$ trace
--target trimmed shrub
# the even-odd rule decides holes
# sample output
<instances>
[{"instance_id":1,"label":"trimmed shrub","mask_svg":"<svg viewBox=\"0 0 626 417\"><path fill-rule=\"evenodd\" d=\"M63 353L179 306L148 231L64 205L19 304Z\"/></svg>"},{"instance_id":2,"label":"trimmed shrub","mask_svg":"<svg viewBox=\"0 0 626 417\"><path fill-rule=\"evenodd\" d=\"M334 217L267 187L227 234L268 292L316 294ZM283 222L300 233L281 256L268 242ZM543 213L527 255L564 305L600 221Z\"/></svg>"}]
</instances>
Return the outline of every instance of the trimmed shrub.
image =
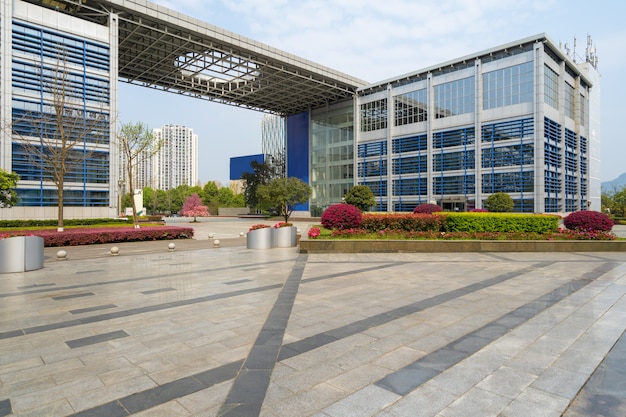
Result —
<instances>
[{"instance_id":1,"label":"trimmed shrub","mask_svg":"<svg viewBox=\"0 0 626 417\"><path fill-rule=\"evenodd\" d=\"M193 237L194 233L194 229L190 228L170 226L151 226L138 229L130 227L95 228L81 229L67 229L63 232L58 232L52 229L19 231L10 234L13 236L28 235L39 236L43 238L45 247L71 246L97 244L125 242L163 240L184 239L188 239Z\"/></svg>"},{"instance_id":2,"label":"trimmed shrub","mask_svg":"<svg viewBox=\"0 0 626 417\"><path fill-rule=\"evenodd\" d=\"M514 206L514 202L512 198L507 194L503 192L499 192L489 196L485 201L484 205L486 209L490 212L511 212Z\"/></svg>"},{"instance_id":3,"label":"trimmed shrub","mask_svg":"<svg viewBox=\"0 0 626 417\"><path fill-rule=\"evenodd\" d=\"M564 224L567 229L582 231L611 231L614 223L609 216L603 213L595 211L584 210L570 213L564 220Z\"/></svg>"},{"instance_id":4,"label":"trimmed shrub","mask_svg":"<svg viewBox=\"0 0 626 417\"><path fill-rule=\"evenodd\" d=\"M480 208L476 208L469 210L469 212L488 212L488 210Z\"/></svg>"},{"instance_id":5,"label":"trimmed shrub","mask_svg":"<svg viewBox=\"0 0 626 417\"><path fill-rule=\"evenodd\" d=\"M508 233L512 232L521 233L553 233L557 231L560 217L556 215L522 214L514 213L446 213L446 232L485 232Z\"/></svg>"},{"instance_id":6,"label":"trimmed shrub","mask_svg":"<svg viewBox=\"0 0 626 417\"><path fill-rule=\"evenodd\" d=\"M356 228L360 226L362 221L362 213L356 206L343 203L330 205L322 214L321 218L321 222L324 227L330 229L345 229Z\"/></svg>"},{"instance_id":7,"label":"trimmed shrub","mask_svg":"<svg viewBox=\"0 0 626 417\"><path fill-rule=\"evenodd\" d=\"M44 227L48 226L52 227L56 227L58 223L58 219L52 219L50 220L0 220L0 227L4 228L15 227L13 228L34 227ZM113 218L87 218L85 219L64 219L64 226L85 226L105 224L123 224L127 222L125 219ZM161 221L163 217L159 216L153 216L155 221Z\"/></svg>"},{"instance_id":8,"label":"trimmed shrub","mask_svg":"<svg viewBox=\"0 0 626 417\"><path fill-rule=\"evenodd\" d=\"M371 232L376 232L385 230L390 231L434 231L438 232L444 230L445 219L445 215L420 214L402 213L378 214L364 213L362 218L361 227Z\"/></svg>"},{"instance_id":9,"label":"trimmed shrub","mask_svg":"<svg viewBox=\"0 0 626 417\"><path fill-rule=\"evenodd\" d=\"M413 211L414 214L431 214L437 212L443 212L443 208L440 206L436 204L428 203L424 203L415 207Z\"/></svg>"}]
</instances>

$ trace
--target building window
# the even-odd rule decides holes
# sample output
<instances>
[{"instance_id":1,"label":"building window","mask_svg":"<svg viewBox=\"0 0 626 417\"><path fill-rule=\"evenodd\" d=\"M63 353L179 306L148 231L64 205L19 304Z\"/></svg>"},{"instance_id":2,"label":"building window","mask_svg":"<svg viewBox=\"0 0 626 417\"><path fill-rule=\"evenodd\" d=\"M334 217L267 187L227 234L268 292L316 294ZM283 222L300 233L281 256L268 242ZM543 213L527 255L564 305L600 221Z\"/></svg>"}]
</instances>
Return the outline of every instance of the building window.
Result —
<instances>
[{"instance_id":1,"label":"building window","mask_svg":"<svg viewBox=\"0 0 626 417\"><path fill-rule=\"evenodd\" d=\"M399 126L409 124L427 121L428 108L427 97L427 90L424 89L419 90L400 95L394 96L395 108L395 126Z\"/></svg>"},{"instance_id":2,"label":"building window","mask_svg":"<svg viewBox=\"0 0 626 417\"><path fill-rule=\"evenodd\" d=\"M533 98L533 61L489 72L483 75L483 109L490 109L522 103L532 102Z\"/></svg>"},{"instance_id":3,"label":"building window","mask_svg":"<svg viewBox=\"0 0 626 417\"><path fill-rule=\"evenodd\" d=\"M575 119L575 92L574 88L570 84L566 82L565 85L565 92L564 103L565 107L564 112L565 110L565 115L571 119Z\"/></svg>"},{"instance_id":4,"label":"building window","mask_svg":"<svg viewBox=\"0 0 626 417\"><path fill-rule=\"evenodd\" d=\"M464 150L457 152L442 153L433 155L433 171L467 170L475 168L475 150Z\"/></svg>"},{"instance_id":5,"label":"building window","mask_svg":"<svg viewBox=\"0 0 626 417\"><path fill-rule=\"evenodd\" d=\"M420 195L424 196L427 195L427 178L402 178L393 181L393 196L409 196ZM411 209L411 210L415 207L415 203Z\"/></svg>"},{"instance_id":6,"label":"building window","mask_svg":"<svg viewBox=\"0 0 626 417\"><path fill-rule=\"evenodd\" d=\"M558 74L546 65L544 68L544 95L545 103L558 110L559 109L558 104L559 99L558 94Z\"/></svg>"},{"instance_id":7,"label":"building window","mask_svg":"<svg viewBox=\"0 0 626 417\"><path fill-rule=\"evenodd\" d=\"M525 144L523 145L517 145L493 147L482 149L482 168L488 168L514 166L532 165L534 161L534 149L532 144Z\"/></svg>"},{"instance_id":8,"label":"building window","mask_svg":"<svg viewBox=\"0 0 626 417\"><path fill-rule=\"evenodd\" d=\"M427 159L426 155L418 155L420 156L405 157L393 159L392 164L392 174L397 175L420 173L424 173L427 172Z\"/></svg>"},{"instance_id":9,"label":"building window","mask_svg":"<svg viewBox=\"0 0 626 417\"><path fill-rule=\"evenodd\" d=\"M402 138L397 138L392 140L392 153L396 154L399 153L405 153L426 150L427 148L427 134L422 134L420 135Z\"/></svg>"},{"instance_id":10,"label":"building window","mask_svg":"<svg viewBox=\"0 0 626 417\"><path fill-rule=\"evenodd\" d=\"M434 86L435 102L435 115L436 119L473 112L475 107L475 78L474 76Z\"/></svg>"},{"instance_id":11,"label":"building window","mask_svg":"<svg viewBox=\"0 0 626 417\"><path fill-rule=\"evenodd\" d=\"M461 175L459 176L445 176L435 177L433 180L433 190L434 194L441 195L459 194L466 195L475 193L475 175Z\"/></svg>"},{"instance_id":12,"label":"building window","mask_svg":"<svg viewBox=\"0 0 626 417\"><path fill-rule=\"evenodd\" d=\"M482 174L482 193L494 193L498 192L513 193L534 192L534 171L525 171L521 172L517 171L515 172L493 173Z\"/></svg>"},{"instance_id":13,"label":"building window","mask_svg":"<svg viewBox=\"0 0 626 417\"><path fill-rule=\"evenodd\" d=\"M494 123L481 125L481 134L482 142L493 142L514 139L532 138L534 133L534 123L532 118L525 118L516 120Z\"/></svg>"},{"instance_id":14,"label":"building window","mask_svg":"<svg viewBox=\"0 0 626 417\"><path fill-rule=\"evenodd\" d=\"M465 146L474 144L475 136L475 130L474 126L469 128L465 128L447 131L437 132L433 132L433 148L437 149L440 148L445 148L455 146Z\"/></svg>"},{"instance_id":15,"label":"building window","mask_svg":"<svg viewBox=\"0 0 626 417\"><path fill-rule=\"evenodd\" d=\"M582 94L580 96L580 101L579 112L580 110L579 118L580 116L579 123L583 126L587 126L589 114L588 116L588 102L586 97Z\"/></svg>"},{"instance_id":16,"label":"building window","mask_svg":"<svg viewBox=\"0 0 626 417\"><path fill-rule=\"evenodd\" d=\"M388 105L386 99L382 99L362 104L361 103L360 110L361 124L360 131L365 132L387 128Z\"/></svg>"}]
</instances>

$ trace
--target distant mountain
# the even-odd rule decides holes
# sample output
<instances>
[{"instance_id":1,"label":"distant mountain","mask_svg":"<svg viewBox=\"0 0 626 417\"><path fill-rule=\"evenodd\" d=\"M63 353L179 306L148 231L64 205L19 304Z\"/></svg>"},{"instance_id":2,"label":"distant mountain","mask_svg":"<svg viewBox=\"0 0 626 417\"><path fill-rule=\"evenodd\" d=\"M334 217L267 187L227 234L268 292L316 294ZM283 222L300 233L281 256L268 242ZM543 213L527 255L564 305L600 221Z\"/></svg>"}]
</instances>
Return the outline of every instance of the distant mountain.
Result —
<instances>
[{"instance_id":1,"label":"distant mountain","mask_svg":"<svg viewBox=\"0 0 626 417\"><path fill-rule=\"evenodd\" d=\"M602 182L601 185L602 190L607 192L611 192L615 190L620 190L625 187L626 187L626 173L623 173L616 179L610 181Z\"/></svg>"}]
</instances>

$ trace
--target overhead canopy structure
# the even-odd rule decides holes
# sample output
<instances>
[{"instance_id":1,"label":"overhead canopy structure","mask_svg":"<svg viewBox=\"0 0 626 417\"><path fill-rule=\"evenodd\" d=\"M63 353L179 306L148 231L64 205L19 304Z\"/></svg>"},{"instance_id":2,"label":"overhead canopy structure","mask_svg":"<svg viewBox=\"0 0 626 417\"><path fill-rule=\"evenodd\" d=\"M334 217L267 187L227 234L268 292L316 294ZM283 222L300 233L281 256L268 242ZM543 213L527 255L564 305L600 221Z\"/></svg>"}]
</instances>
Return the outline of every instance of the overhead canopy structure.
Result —
<instances>
[{"instance_id":1,"label":"overhead canopy structure","mask_svg":"<svg viewBox=\"0 0 626 417\"><path fill-rule=\"evenodd\" d=\"M358 87L365 86L366 82L299 57L149 2L137 0L25 0L107 26L111 14L118 16L119 34L119 77L121 81L223 103L286 116L298 113L323 104L351 97Z\"/></svg>"}]
</instances>

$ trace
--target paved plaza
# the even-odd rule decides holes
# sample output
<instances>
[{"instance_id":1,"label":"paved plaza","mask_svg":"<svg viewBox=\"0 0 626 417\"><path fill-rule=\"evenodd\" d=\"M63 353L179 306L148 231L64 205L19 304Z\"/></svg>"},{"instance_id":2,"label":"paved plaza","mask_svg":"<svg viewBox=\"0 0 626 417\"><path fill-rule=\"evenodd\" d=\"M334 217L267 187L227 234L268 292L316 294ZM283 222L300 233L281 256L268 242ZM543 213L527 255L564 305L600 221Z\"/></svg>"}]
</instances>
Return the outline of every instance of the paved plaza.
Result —
<instances>
[{"instance_id":1,"label":"paved plaza","mask_svg":"<svg viewBox=\"0 0 626 417\"><path fill-rule=\"evenodd\" d=\"M300 254L297 248L248 250L241 235L255 220L230 219L195 224L196 239L176 242L176 251L168 251L166 242L123 243L118 256L109 256L110 245L68 248L68 261L56 261L56 248L45 249L45 267L37 271L0 275L0 416L238 416L295 417L302 416L453 417L626 416L626 253L494 253ZM295 223L305 234L307 221ZM219 248L212 247L214 238L222 241Z\"/></svg>"}]
</instances>

